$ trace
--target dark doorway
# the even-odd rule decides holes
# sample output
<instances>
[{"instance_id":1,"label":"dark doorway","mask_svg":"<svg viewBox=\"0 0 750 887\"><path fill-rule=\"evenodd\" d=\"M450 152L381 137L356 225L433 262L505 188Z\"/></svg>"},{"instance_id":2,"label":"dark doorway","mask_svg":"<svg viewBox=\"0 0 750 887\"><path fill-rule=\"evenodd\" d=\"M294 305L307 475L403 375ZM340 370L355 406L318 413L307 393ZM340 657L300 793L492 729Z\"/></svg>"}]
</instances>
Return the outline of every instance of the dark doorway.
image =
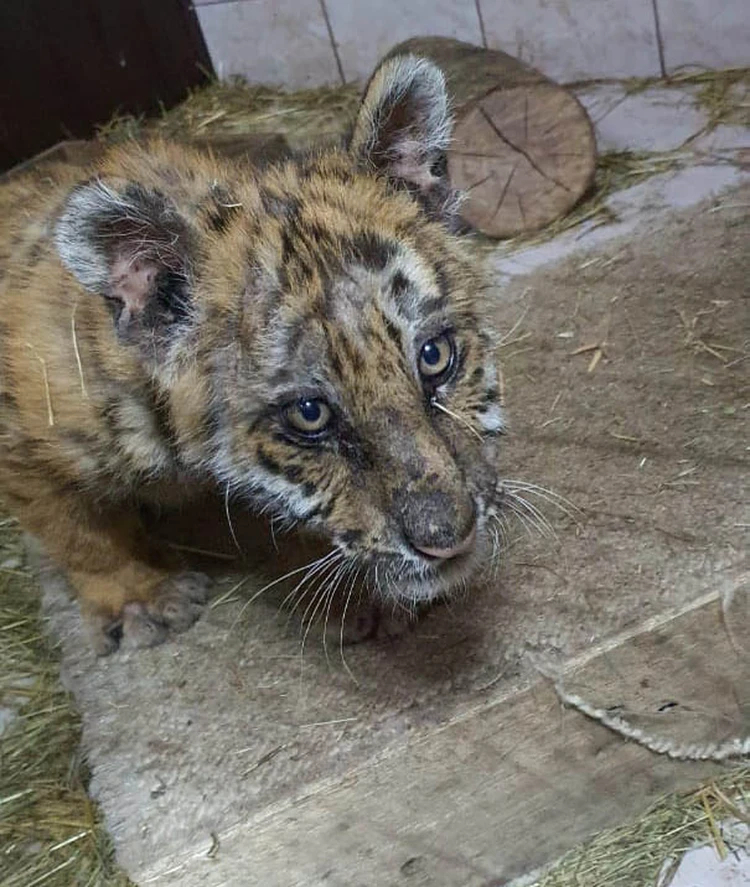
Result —
<instances>
[{"instance_id":1,"label":"dark doorway","mask_svg":"<svg viewBox=\"0 0 750 887\"><path fill-rule=\"evenodd\" d=\"M62 139L90 137L97 125L106 122L115 113L153 114L182 100L190 88L205 82L212 74L211 63L194 9L188 0L0 0L0 170L6 169Z\"/></svg>"}]
</instances>

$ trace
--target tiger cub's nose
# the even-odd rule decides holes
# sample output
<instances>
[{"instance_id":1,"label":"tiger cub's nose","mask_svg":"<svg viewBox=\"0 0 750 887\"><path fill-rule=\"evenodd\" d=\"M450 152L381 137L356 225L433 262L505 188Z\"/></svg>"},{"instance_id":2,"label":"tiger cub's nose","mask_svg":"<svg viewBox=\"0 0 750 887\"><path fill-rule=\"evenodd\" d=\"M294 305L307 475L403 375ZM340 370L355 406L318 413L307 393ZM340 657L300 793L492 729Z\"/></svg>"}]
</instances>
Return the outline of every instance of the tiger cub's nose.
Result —
<instances>
[{"instance_id":1,"label":"tiger cub's nose","mask_svg":"<svg viewBox=\"0 0 750 887\"><path fill-rule=\"evenodd\" d=\"M470 551L474 546L476 539L476 521L474 521L470 530L463 540L453 546L444 548L414 545L414 548L421 553L433 558L446 560L457 557Z\"/></svg>"}]
</instances>

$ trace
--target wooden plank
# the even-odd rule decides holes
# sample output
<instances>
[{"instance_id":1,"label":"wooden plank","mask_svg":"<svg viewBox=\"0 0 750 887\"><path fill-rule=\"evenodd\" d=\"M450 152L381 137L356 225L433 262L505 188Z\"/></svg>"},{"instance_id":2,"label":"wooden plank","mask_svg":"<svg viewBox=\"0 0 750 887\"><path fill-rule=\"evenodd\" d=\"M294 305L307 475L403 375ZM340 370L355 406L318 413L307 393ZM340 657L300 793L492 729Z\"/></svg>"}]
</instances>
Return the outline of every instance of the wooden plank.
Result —
<instances>
[{"instance_id":1,"label":"wooden plank","mask_svg":"<svg viewBox=\"0 0 750 887\"><path fill-rule=\"evenodd\" d=\"M95 161L101 157L105 149L105 145L97 141L77 140L65 140L55 144L36 155L18 164L0 175L0 185L12 180L44 165L62 163L83 167Z\"/></svg>"},{"instance_id":2,"label":"wooden plank","mask_svg":"<svg viewBox=\"0 0 750 887\"><path fill-rule=\"evenodd\" d=\"M244 134L209 135L201 137L186 136L183 140L186 144L236 160L254 164L269 163L281 159L290 153L290 148L284 136L277 133L242 133ZM0 174L0 185L5 183L32 170L51 164L63 163L84 168L101 159L108 147L105 142L96 140L64 140L52 146L44 151Z\"/></svg>"},{"instance_id":3,"label":"wooden plank","mask_svg":"<svg viewBox=\"0 0 750 887\"><path fill-rule=\"evenodd\" d=\"M588 836L637 814L665 792L687 787L718 770L715 764L679 763L629 742L574 711L562 709L551 683L545 681L518 695L498 699L402 749L359 768L340 781L319 783L301 800L276 807L221 838L221 851L210 860L202 847L189 858L143 874L143 884L226 884L237 871L253 872L266 887L291 884L372 887L402 884L408 874L423 884L493 887L547 863ZM701 702L692 709L692 722L699 721L703 736L713 731L717 739L748 728L747 688L750 683L747 579L734 586L732 606L722 609L722 594L709 594L678 615L655 620L641 633L622 636L575 662L567 675L578 686L610 700L638 696L643 707L657 708L663 699ZM682 729L680 710L662 710L659 729Z\"/></svg>"}]
</instances>

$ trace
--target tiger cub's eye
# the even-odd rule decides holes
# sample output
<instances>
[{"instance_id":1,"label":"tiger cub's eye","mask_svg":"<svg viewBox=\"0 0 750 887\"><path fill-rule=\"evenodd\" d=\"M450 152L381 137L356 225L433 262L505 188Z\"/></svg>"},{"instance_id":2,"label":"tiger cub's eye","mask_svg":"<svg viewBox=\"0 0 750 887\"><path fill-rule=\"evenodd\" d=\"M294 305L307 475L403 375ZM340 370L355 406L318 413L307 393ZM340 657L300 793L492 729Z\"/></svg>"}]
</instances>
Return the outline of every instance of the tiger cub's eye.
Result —
<instances>
[{"instance_id":1,"label":"tiger cub's eye","mask_svg":"<svg viewBox=\"0 0 750 887\"><path fill-rule=\"evenodd\" d=\"M422 379L434 384L438 383L449 374L454 362L455 351L454 342L449 334L445 333L424 343L420 351L418 368Z\"/></svg>"},{"instance_id":2,"label":"tiger cub's eye","mask_svg":"<svg viewBox=\"0 0 750 887\"><path fill-rule=\"evenodd\" d=\"M332 411L326 402L320 399L310 398L303 398L287 407L284 412L285 418L289 425L296 431L306 435L314 436L324 431L330 423L332 418Z\"/></svg>"}]
</instances>

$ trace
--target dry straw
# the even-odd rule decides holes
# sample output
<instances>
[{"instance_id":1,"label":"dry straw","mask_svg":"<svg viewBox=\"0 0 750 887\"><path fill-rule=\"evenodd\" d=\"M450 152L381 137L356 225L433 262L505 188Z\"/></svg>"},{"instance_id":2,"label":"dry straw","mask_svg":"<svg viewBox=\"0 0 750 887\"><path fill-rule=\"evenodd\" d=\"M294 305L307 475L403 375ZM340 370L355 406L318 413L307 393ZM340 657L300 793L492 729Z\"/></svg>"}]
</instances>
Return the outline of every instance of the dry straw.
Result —
<instances>
[{"instance_id":1,"label":"dry straw","mask_svg":"<svg viewBox=\"0 0 750 887\"><path fill-rule=\"evenodd\" d=\"M130 882L116 870L109 840L98 811L85 792L89 774L79 751L80 721L72 700L59 681L59 652L45 636L39 617L39 591L24 565L24 555L18 528L11 518L0 519L0 713L7 715L5 728L0 727L0 883L5 887L70 887L74 885L93 887L126 887Z\"/></svg>"},{"instance_id":2,"label":"dry straw","mask_svg":"<svg viewBox=\"0 0 750 887\"><path fill-rule=\"evenodd\" d=\"M653 887L659 882L668 883L665 872L674 868L686 850L700 844L713 844L719 857L739 849L729 837L724 837L722 823L729 820L750 821L750 767L746 766L728 771L697 790L689 793L676 793L659 801L640 819L601 833L582 847L576 848L564 857L536 883L534 887Z\"/></svg>"}]
</instances>

